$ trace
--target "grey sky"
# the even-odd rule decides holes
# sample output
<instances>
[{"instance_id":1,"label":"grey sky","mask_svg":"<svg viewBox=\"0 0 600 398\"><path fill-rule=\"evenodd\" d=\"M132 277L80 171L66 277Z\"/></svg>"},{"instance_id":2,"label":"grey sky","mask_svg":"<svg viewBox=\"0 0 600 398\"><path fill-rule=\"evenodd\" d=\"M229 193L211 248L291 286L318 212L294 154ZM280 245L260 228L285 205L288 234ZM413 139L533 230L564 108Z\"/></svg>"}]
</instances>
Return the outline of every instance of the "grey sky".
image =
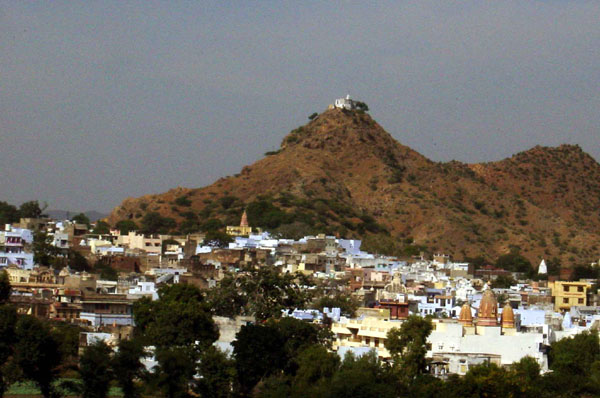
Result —
<instances>
[{"instance_id":1,"label":"grey sky","mask_svg":"<svg viewBox=\"0 0 600 398\"><path fill-rule=\"evenodd\" d=\"M412 2L289 2L275 1L205 2L44 2L0 1L0 199L14 203L35 199L46 200L52 208L107 211L126 197L161 192L177 186L199 187L236 172L278 146L286 132L306 122L310 113L324 110L335 98L348 93L368 103L373 117L398 140L436 161L456 160L471 162L498 160L536 145L577 144L600 160L600 1L418 1Z\"/></svg>"}]
</instances>

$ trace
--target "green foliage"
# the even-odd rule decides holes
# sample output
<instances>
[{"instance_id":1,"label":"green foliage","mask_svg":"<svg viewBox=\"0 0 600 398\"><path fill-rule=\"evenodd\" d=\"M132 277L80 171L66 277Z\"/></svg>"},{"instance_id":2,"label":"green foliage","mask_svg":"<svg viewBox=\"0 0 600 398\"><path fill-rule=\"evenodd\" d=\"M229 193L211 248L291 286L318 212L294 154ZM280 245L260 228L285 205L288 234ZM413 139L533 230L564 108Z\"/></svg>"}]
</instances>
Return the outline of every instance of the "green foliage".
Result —
<instances>
[{"instance_id":1,"label":"green foliage","mask_svg":"<svg viewBox=\"0 0 600 398\"><path fill-rule=\"evenodd\" d=\"M15 362L19 367L25 377L35 382L39 387L44 398L52 398L55 392L53 383L57 376L58 370L58 366L61 362L61 353L57 342L47 325L41 321L31 316L23 316L18 319L15 329L15 334L17 339L14 356Z\"/></svg>"},{"instance_id":2,"label":"green foliage","mask_svg":"<svg viewBox=\"0 0 600 398\"><path fill-rule=\"evenodd\" d=\"M279 318L283 309L303 308L311 299L312 292L304 288L313 284L301 274L283 274L274 266L264 266L257 269L250 268L236 275L226 275L215 288L211 289L207 292L207 298L210 307L216 315L232 317L236 315L253 315L259 320L265 320L271 318Z\"/></svg>"},{"instance_id":3,"label":"green foliage","mask_svg":"<svg viewBox=\"0 0 600 398\"><path fill-rule=\"evenodd\" d=\"M17 321L17 313L15 308L9 305L4 304L0 306L0 397L2 397L10 384L9 367L9 360L12 357L15 340L15 328Z\"/></svg>"},{"instance_id":4,"label":"green foliage","mask_svg":"<svg viewBox=\"0 0 600 398\"><path fill-rule=\"evenodd\" d=\"M130 220L122 220L118 222L117 222L115 226L119 230L121 235L126 235L131 231L137 231L139 228L137 224L134 221Z\"/></svg>"},{"instance_id":5,"label":"green foliage","mask_svg":"<svg viewBox=\"0 0 600 398\"><path fill-rule=\"evenodd\" d=\"M394 378L387 368L380 363L375 352L373 351L358 358L348 353L345 357L339 369L334 375L331 380L329 397L336 398L352 397L369 398L382 398L395 396L395 382Z\"/></svg>"},{"instance_id":6,"label":"green foliage","mask_svg":"<svg viewBox=\"0 0 600 398\"><path fill-rule=\"evenodd\" d=\"M204 244L209 246L218 247L227 247L229 243L234 241L233 237L225 232L217 230L209 230L205 235L204 240Z\"/></svg>"},{"instance_id":7,"label":"green foliage","mask_svg":"<svg viewBox=\"0 0 600 398\"><path fill-rule=\"evenodd\" d=\"M531 263L524 257L516 251L512 251L512 252L501 256L497 259L496 263L496 267L500 268L514 272L531 273L533 270Z\"/></svg>"},{"instance_id":8,"label":"green foliage","mask_svg":"<svg viewBox=\"0 0 600 398\"><path fill-rule=\"evenodd\" d=\"M110 364L111 366L111 349L102 341L98 341L86 347L80 358L79 365L79 370L83 383L82 394L82 398L106 398L109 390L109 384L112 378Z\"/></svg>"},{"instance_id":9,"label":"green foliage","mask_svg":"<svg viewBox=\"0 0 600 398\"><path fill-rule=\"evenodd\" d=\"M269 376L284 367L288 360L284 348L285 341L282 335L274 327L267 325L251 325L244 325L236 335L236 340L231 344L234 348L233 354L235 361L239 386L243 395L248 395L253 388L260 380Z\"/></svg>"},{"instance_id":10,"label":"green foliage","mask_svg":"<svg viewBox=\"0 0 600 398\"><path fill-rule=\"evenodd\" d=\"M42 231L34 233L33 242L32 249L34 256L34 262L41 265L50 266L52 263L60 253L60 250L51 244L52 240L45 232Z\"/></svg>"},{"instance_id":11,"label":"green foliage","mask_svg":"<svg viewBox=\"0 0 600 398\"><path fill-rule=\"evenodd\" d=\"M315 119L318 115L318 114L319 113L315 112L313 113L308 117L311 121Z\"/></svg>"},{"instance_id":12,"label":"green foliage","mask_svg":"<svg viewBox=\"0 0 600 398\"><path fill-rule=\"evenodd\" d=\"M105 235L110 233L110 226L107 222L100 220L98 220L95 224L94 228L92 232L92 233L97 234Z\"/></svg>"},{"instance_id":13,"label":"green foliage","mask_svg":"<svg viewBox=\"0 0 600 398\"><path fill-rule=\"evenodd\" d=\"M220 198L219 201L223 209L228 209L233 206L235 202L239 200L237 197L231 195L227 195Z\"/></svg>"},{"instance_id":14,"label":"green foliage","mask_svg":"<svg viewBox=\"0 0 600 398\"><path fill-rule=\"evenodd\" d=\"M144 215L141 221L141 231L145 234L166 234L171 230L176 227L176 222L171 218L162 216L156 212L149 212Z\"/></svg>"},{"instance_id":15,"label":"green foliage","mask_svg":"<svg viewBox=\"0 0 600 398\"><path fill-rule=\"evenodd\" d=\"M195 387L195 391L201 398L229 398L233 396L233 384L236 378L235 363L227 354L212 346L203 352L197 368L197 373L199 377Z\"/></svg>"},{"instance_id":16,"label":"green foliage","mask_svg":"<svg viewBox=\"0 0 600 398\"><path fill-rule=\"evenodd\" d=\"M166 347L192 347L200 349L213 343L218 337L218 330L211 317L208 307L204 301L201 291L192 285L182 284L162 286L158 291L159 300L154 301L144 298L135 302L133 307L136 329L145 344L153 345L159 348Z\"/></svg>"},{"instance_id":17,"label":"green foliage","mask_svg":"<svg viewBox=\"0 0 600 398\"><path fill-rule=\"evenodd\" d=\"M363 102L359 101L356 101L356 106L357 110L365 112L368 112L369 110L369 108L367 104Z\"/></svg>"},{"instance_id":18,"label":"green foliage","mask_svg":"<svg viewBox=\"0 0 600 398\"><path fill-rule=\"evenodd\" d=\"M100 279L103 280L118 281L119 276L117 271L109 265L101 262L97 262L94 268L94 273L100 274L99 275Z\"/></svg>"},{"instance_id":19,"label":"green foliage","mask_svg":"<svg viewBox=\"0 0 600 398\"><path fill-rule=\"evenodd\" d=\"M176 205L184 207L190 207L192 203L191 202L188 197L184 195L184 196L177 197L174 202Z\"/></svg>"},{"instance_id":20,"label":"green foliage","mask_svg":"<svg viewBox=\"0 0 600 398\"><path fill-rule=\"evenodd\" d=\"M355 313L359 306L359 301L353 296L347 292L336 291L333 296L327 295L321 297L314 303L312 307L321 311L323 311L323 308L340 308L342 313L346 316L354 317Z\"/></svg>"},{"instance_id":21,"label":"green foliage","mask_svg":"<svg viewBox=\"0 0 600 398\"><path fill-rule=\"evenodd\" d=\"M246 209L250 225L257 227L269 229L274 229L278 227L282 224L288 223L292 221L291 217L287 213L280 209L271 202L263 199L256 201L250 203Z\"/></svg>"},{"instance_id":22,"label":"green foliage","mask_svg":"<svg viewBox=\"0 0 600 398\"><path fill-rule=\"evenodd\" d=\"M46 209L47 205L45 204L41 208L38 200L31 201L25 202L19 207L19 216L22 218L39 218L43 215L43 211Z\"/></svg>"},{"instance_id":23,"label":"green foliage","mask_svg":"<svg viewBox=\"0 0 600 398\"><path fill-rule=\"evenodd\" d=\"M90 224L90 221L88 217L84 213L80 213L74 216L73 216L71 220L76 223L80 224L84 224L88 226L89 228Z\"/></svg>"},{"instance_id":24,"label":"green foliage","mask_svg":"<svg viewBox=\"0 0 600 398\"><path fill-rule=\"evenodd\" d=\"M140 360L144 353L143 346L136 340L121 340L117 350L112 359L112 368L114 373L114 377L123 393L123 398L136 398L140 396L140 392L134 381L142 376L145 368Z\"/></svg>"},{"instance_id":25,"label":"green foliage","mask_svg":"<svg viewBox=\"0 0 600 398\"><path fill-rule=\"evenodd\" d=\"M19 211L16 206L15 206L3 201L0 201L0 225L4 226L6 224L11 224L19 221L20 215Z\"/></svg>"},{"instance_id":26,"label":"green foliage","mask_svg":"<svg viewBox=\"0 0 600 398\"><path fill-rule=\"evenodd\" d=\"M496 288L509 288L517 283L517 281L510 275L507 276L503 275L499 275L493 282L493 287Z\"/></svg>"},{"instance_id":27,"label":"green foliage","mask_svg":"<svg viewBox=\"0 0 600 398\"><path fill-rule=\"evenodd\" d=\"M203 222L200 226L200 230L205 232L218 230L224 227L223 223L219 220L214 218L206 220L204 223Z\"/></svg>"},{"instance_id":28,"label":"green foliage","mask_svg":"<svg viewBox=\"0 0 600 398\"><path fill-rule=\"evenodd\" d=\"M0 270L0 305L8 302L11 295L11 285L9 279L8 273L4 270Z\"/></svg>"},{"instance_id":29,"label":"green foliage","mask_svg":"<svg viewBox=\"0 0 600 398\"><path fill-rule=\"evenodd\" d=\"M424 373L426 369L426 362L425 355L427 351L426 345L427 339L433 329L433 327L430 319L414 315L410 315L400 328L394 328L389 331L385 342L385 346L393 357L396 366L399 366L402 372L402 376L409 382L413 381L416 377Z\"/></svg>"},{"instance_id":30,"label":"green foliage","mask_svg":"<svg viewBox=\"0 0 600 398\"><path fill-rule=\"evenodd\" d=\"M157 385L165 397L170 398L189 398L188 385L194 376L195 370L196 355L194 351L186 347L161 347L156 350L156 359L158 364L155 368L154 378Z\"/></svg>"}]
</instances>

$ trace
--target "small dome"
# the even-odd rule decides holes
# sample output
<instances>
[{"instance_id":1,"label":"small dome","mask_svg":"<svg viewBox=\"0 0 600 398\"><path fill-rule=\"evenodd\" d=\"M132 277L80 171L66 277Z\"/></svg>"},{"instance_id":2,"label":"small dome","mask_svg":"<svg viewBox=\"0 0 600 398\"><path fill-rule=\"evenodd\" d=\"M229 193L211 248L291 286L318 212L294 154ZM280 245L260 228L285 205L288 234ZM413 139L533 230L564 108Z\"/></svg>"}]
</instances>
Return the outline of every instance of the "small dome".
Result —
<instances>
[{"instance_id":1,"label":"small dome","mask_svg":"<svg viewBox=\"0 0 600 398\"><path fill-rule=\"evenodd\" d=\"M494 294L492 290L486 290L483 295L480 304L478 315L478 325L483 326L497 326L498 306L497 301Z\"/></svg>"},{"instance_id":2,"label":"small dome","mask_svg":"<svg viewBox=\"0 0 600 398\"><path fill-rule=\"evenodd\" d=\"M502 327L505 328L514 328L515 326L515 322L513 309L508 302L503 308L502 317Z\"/></svg>"},{"instance_id":3,"label":"small dome","mask_svg":"<svg viewBox=\"0 0 600 398\"><path fill-rule=\"evenodd\" d=\"M459 322L465 326L472 326L473 320L470 304L466 303L461 307L461 309L459 317Z\"/></svg>"}]
</instances>

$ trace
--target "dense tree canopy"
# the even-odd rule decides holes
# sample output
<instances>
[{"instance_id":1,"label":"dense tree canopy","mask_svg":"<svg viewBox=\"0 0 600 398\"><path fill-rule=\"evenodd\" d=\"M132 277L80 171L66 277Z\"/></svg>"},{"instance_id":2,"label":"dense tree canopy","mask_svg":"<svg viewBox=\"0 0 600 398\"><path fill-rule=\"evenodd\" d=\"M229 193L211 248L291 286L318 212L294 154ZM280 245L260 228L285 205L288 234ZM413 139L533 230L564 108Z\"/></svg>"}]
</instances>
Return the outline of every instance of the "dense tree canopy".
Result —
<instances>
[{"instance_id":1,"label":"dense tree canopy","mask_svg":"<svg viewBox=\"0 0 600 398\"><path fill-rule=\"evenodd\" d=\"M137 301L134 305L134 314L136 325L136 330L146 343L159 347L171 347L194 346L205 347L213 343L218 337L218 330L212 319L207 305L204 301L202 293L192 285L181 284L163 286L159 290L159 300L155 301L145 298Z\"/></svg>"}]
</instances>

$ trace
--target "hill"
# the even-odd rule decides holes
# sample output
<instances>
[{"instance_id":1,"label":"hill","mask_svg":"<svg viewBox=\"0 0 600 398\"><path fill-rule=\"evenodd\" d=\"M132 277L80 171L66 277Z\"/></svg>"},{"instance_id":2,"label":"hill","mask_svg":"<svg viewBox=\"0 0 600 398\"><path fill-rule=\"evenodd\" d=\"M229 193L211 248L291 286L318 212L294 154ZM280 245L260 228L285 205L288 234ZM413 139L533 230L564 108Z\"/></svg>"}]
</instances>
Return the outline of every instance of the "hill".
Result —
<instances>
[{"instance_id":1,"label":"hill","mask_svg":"<svg viewBox=\"0 0 600 398\"><path fill-rule=\"evenodd\" d=\"M434 162L396 141L365 112L334 110L325 111L309 123L294 130L285 136L279 150L244 168L235 176L223 178L204 188L176 188L162 194L127 199L111 213L107 220L112 224L122 220L131 220L150 229L157 229L149 220L158 215L172 219L157 226L184 232L238 223L243 209L248 208L249 223L291 236L312 232L324 232L341 236L363 238L368 248L386 253L413 254L423 249L451 254L457 259L482 255L490 261L509 251L519 251L532 262L555 257L565 265L597 260L600 228L600 165L578 147L565 145L555 148L536 147L502 161L478 164L467 164L454 161L445 163Z\"/></svg>"}]
</instances>

